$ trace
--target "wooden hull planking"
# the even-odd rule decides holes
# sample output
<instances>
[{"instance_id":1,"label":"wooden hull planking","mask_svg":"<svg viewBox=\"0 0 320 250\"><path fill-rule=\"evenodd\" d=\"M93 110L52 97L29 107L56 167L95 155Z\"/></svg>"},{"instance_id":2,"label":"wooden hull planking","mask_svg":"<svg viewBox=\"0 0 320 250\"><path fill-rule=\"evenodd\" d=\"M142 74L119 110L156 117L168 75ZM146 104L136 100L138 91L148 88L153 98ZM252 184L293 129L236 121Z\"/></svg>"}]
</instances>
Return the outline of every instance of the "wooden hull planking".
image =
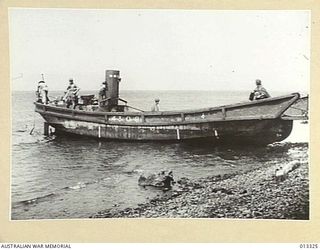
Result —
<instances>
[{"instance_id":1,"label":"wooden hull planking","mask_svg":"<svg viewBox=\"0 0 320 250\"><path fill-rule=\"evenodd\" d=\"M267 99L256 101L205 109L159 112L93 112L70 109L36 103L36 112L40 113L49 125L55 128L57 134L62 133L67 133L104 139L109 139L143 141L207 141L216 144L239 144L243 143L258 144L267 144L283 140L290 135L292 128L292 120L283 120L280 116L299 98L299 94L292 94L287 96Z\"/></svg>"},{"instance_id":2,"label":"wooden hull planking","mask_svg":"<svg viewBox=\"0 0 320 250\"><path fill-rule=\"evenodd\" d=\"M197 141L206 141L218 144L240 144L244 143L257 144L267 144L278 141L282 141L290 135L292 128L292 121L288 120L286 121L279 119L273 120L258 120L236 121L222 121L190 124L184 125L147 126L135 126L117 125L99 124L88 122L68 120L56 117L47 118L48 123L56 129L57 134L67 133L98 138L137 141L188 141L192 140Z\"/></svg>"}]
</instances>

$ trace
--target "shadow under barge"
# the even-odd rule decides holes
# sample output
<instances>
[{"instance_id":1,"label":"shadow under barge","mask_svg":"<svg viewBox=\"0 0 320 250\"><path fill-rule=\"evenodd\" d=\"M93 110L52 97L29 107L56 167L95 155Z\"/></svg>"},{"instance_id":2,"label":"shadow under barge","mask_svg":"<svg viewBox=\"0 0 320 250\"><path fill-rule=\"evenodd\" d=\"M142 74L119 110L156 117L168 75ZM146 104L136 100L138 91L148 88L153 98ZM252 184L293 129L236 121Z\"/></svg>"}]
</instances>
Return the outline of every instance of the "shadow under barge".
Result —
<instances>
[{"instance_id":1,"label":"shadow under barge","mask_svg":"<svg viewBox=\"0 0 320 250\"><path fill-rule=\"evenodd\" d=\"M107 86L104 100L98 104L93 104L84 96L85 103L73 109L68 108L63 104L54 103L44 104L35 101L35 109L45 120L45 126L54 128L56 134L69 134L93 137L100 139L135 141L188 142L220 144L257 144L264 145L284 140L291 134L294 119L305 119L304 115L286 115L287 110L301 100L299 93L295 93L287 95L259 100L251 101L216 107L188 110L152 112L146 111L139 111L127 105L127 102L119 97L119 71L106 70L106 82ZM117 101L121 101L125 104L121 105Z\"/></svg>"}]
</instances>

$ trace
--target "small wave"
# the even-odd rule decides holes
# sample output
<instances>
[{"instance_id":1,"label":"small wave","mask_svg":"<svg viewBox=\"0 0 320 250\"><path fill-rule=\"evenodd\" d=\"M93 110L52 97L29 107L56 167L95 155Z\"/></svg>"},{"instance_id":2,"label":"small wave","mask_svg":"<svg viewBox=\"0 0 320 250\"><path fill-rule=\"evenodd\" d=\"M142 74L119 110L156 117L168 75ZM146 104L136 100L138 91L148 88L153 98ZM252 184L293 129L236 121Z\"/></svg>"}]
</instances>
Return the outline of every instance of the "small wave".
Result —
<instances>
[{"instance_id":1,"label":"small wave","mask_svg":"<svg viewBox=\"0 0 320 250\"><path fill-rule=\"evenodd\" d=\"M82 182L78 182L75 186L71 186L64 188L66 189L70 189L75 190L84 188L88 185L86 183Z\"/></svg>"},{"instance_id":2,"label":"small wave","mask_svg":"<svg viewBox=\"0 0 320 250\"><path fill-rule=\"evenodd\" d=\"M275 148L278 147L289 147L287 148L296 147L303 147L308 146L309 143L307 142L295 142L284 141L280 142L276 142L268 145L268 147L272 148L275 147Z\"/></svg>"},{"instance_id":3,"label":"small wave","mask_svg":"<svg viewBox=\"0 0 320 250\"><path fill-rule=\"evenodd\" d=\"M105 180L110 179L108 176L107 178L99 179L86 182L81 182L81 181L77 183L77 184L73 186L68 186L61 189L65 190L76 190L85 188L89 185L95 184L100 182L101 181Z\"/></svg>"},{"instance_id":4,"label":"small wave","mask_svg":"<svg viewBox=\"0 0 320 250\"><path fill-rule=\"evenodd\" d=\"M141 169L136 169L132 171L135 173L142 173L144 171Z\"/></svg>"},{"instance_id":5,"label":"small wave","mask_svg":"<svg viewBox=\"0 0 320 250\"><path fill-rule=\"evenodd\" d=\"M37 137L30 135L27 137L14 137L12 145L15 146L21 146L33 144L48 143L54 140L55 140L55 138L54 136L48 137L42 137L44 136L38 137L37 135Z\"/></svg>"},{"instance_id":6,"label":"small wave","mask_svg":"<svg viewBox=\"0 0 320 250\"><path fill-rule=\"evenodd\" d=\"M14 132L21 133L27 132L27 129L17 129L19 130L15 130Z\"/></svg>"},{"instance_id":7,"label":"small wave","mask_svg":"<svg viewBox=\"0 0 320 250\"><path fill-rule=\"evenodd\" d=\"M125 174L130 174L128 175L139 173L137 174L143 173L143 170L139 169L133 169L135 170L130 170L122 172Z\"/></svg>"},{"instance_id":8,"label":"small wave","mask_svg":"<svg viewBox=\"0 0 320 250\"><path fill-rule=\"evenodd\" d=\"M39 201L43 201L56 195L57 194L53 192L42 196L41 196L30 199L25 200L16 202L13 203L13 207L16 207L20 205L30 205L38 203Z\"/></svg>"},{"instance_id":9,"label":"small wave","mask_svg":"<svg viewBox=\"0 0 320 250\"><path fill-rule=\"evenodd\" d=\"M42 201L45 201L51 198L60 194L62 190L76 190L84 188L88 187L86 186L92 184L97 183L100 181L98 180L94 180L96 181L84 182L78 182L76 185L72 186L68 186L58 190L45 195L33 198L21 201L14 202L12 203L13 207L17 207L21 205L25 205L23 206L29 205L36 204Z\"/></svg>"}]
</instances>

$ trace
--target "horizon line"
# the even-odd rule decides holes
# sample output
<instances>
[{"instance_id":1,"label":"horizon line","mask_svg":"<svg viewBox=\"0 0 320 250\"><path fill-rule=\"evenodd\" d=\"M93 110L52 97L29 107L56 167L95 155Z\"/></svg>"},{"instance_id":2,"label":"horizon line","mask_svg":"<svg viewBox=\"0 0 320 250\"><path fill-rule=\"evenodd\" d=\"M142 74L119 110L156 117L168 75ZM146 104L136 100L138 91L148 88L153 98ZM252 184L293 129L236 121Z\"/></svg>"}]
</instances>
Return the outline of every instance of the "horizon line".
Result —
<instances>
[{"instance_id":1,"label":"horizon line","mask_svg":"<svg viewBox=\"0 0 320 250\"><path fill-rule=\"evenodd\" d=\"M251 91L251 89L246 90L244 89L233 89L235 90L219 89L214 90L212 89L125 89L120 91L230 91L232 92L237 91L241 91L245 92L247 91ZM35 90L26 89L22 90L12 89L11 92L18 92L33 91L37 91ZM100 90L96 89L80 89L80 91L93 91L97 92ZM281 92L297 92L297 91L279 90L272 90L270 91ZM52 91L56 92L57 91L61 91L63 92L67 90L63 89L59 89L55 90L49 90L49 92ZM298 91L304 92L310 92L310 90L300 90Z\"/></svg>"}]
</instances>

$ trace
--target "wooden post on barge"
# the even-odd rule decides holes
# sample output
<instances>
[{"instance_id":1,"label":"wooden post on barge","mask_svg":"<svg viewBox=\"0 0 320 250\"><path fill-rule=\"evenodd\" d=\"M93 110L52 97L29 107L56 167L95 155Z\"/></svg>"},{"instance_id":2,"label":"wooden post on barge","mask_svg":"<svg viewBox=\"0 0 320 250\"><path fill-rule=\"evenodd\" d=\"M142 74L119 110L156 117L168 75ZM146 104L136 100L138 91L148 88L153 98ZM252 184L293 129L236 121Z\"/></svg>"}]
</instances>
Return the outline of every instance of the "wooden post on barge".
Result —
<instances>
[{"instance_id":1,"label":"wooden post on barge","mask_svg":"<svg viewBox=\"0 0 320 250\"><path fill-rule=\"evenodd\" d=\"M44 134L45 136L49 136L49 127L50 127L49 123L45 122L44 123Z\"/></svg>"}]
</instances>

